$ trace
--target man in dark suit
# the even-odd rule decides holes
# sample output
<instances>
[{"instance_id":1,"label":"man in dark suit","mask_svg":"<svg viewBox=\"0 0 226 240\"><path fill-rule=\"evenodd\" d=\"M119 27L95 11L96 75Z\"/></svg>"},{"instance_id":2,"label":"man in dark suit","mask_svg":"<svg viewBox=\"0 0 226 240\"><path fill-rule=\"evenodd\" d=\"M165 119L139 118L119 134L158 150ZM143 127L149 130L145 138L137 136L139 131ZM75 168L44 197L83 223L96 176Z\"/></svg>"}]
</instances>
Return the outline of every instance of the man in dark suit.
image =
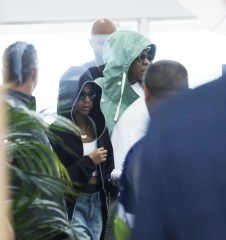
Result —
<instances>
[{"instance_id":1,"label":"man in dark suit","mask_svg":"<svg viewBox=\"0 0 226 240\"><path fill-rule=\"evenodd\" d=\"M226 234L226 138L226 75L221 78L210 83L204 85L182 95L169 100L152 113L152 118L147 135L146 135L143 147L140 153L138 189L139 189L136 213L136 217L132 239L151 240L225 240Z\"/></svg>"},{"instance_id":2,"label":"man in dark suit","mask_svg":"<svg viewBox=\"0 0 226 240\"><path fill-rule=\"evenodd\" d=\"M142 80L142 84L144 93L144 99L139 102L139 109L146 108L147 114L157 105L176 94L181 94L185 91L188 91L188 73L186 68L181 63L171 60L161 60L149 65ZM136 155L139 154L140 149L143 145L144 141L142 137L130 148L124 160L122 172L119 183L120 194L118 208L118 213L115 219L115 234L117 240L125 239L130 239L131 232L134 226L137 192L137 165L139 164L139 160ZM144 118L146 112L137 109L136 113L143 113L139 116L135 116L135 123L144 123L139 119ZM134 125L137 129L144 129L146 134L146 126L138 126Z\"/></svg>"}]
</instances>

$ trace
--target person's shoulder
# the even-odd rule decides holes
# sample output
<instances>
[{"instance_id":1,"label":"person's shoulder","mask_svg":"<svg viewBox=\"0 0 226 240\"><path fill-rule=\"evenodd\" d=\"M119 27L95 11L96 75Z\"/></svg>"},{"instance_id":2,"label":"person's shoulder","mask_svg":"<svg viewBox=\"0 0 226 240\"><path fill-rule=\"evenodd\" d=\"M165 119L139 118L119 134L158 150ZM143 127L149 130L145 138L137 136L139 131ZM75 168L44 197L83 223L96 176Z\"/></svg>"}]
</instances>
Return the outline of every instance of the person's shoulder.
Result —
<instances>
[{"instance_id":1,"label":"person's shoulder","mask_svg":"<svg viewBox=\"0 0 226 240\"><path fill-rule=\"evenodd\" d=\"M61 80L71 80L76 79L74 78L78 76L78 75L81 76L85 73L89 72L89 69L95 67L97 67L96 61L94 60L87 62L80 64L82 65L70 66L61 76Z\"/></svg>"},{"instance_id":2,"label":"person's shoulder","mask_svg":"<svg viewBox=\"0 0 226 240\"><path fill-rule=\"evenodd\" d=\"M62 73L61 80L73 80L81 76L86 72L87 72L88 68L86 66L82 65L78 66L73 66L69 67L63 74Z\"/></svg>"},{"instance_id":3,"label":"person's shoulder","mask_svg":"<svg viewBox=\"0 0 226 240\"><path fill-rule=\"evenodd\" d=\"M94 82L100 86L103 87L105 78L103 77L101 77L94 80Z\"/></svg>"},{"instance_id":4,"label":"person's shoulder","mask_svg":"<svg viewBox=\"0 0 226 240\"><path fill-rule=\"evenodd\" d=\"M209 109L213 105L220 101L226 101L226 96L224 92L226 88L226 76L217 79L190 90L175 95L157 104L151 111L151 116L154 117L159 114L168 115L172 115L176 114L178 115L182 115L189 112L196 111L203 109L203 107L208 105Z\"/></svg>"},{"instance_id":5,"label":"person's shoulder","mask_svg":"<svg viewBox=\"0 0 226 240\"><path fill-rule=\"evenodd\" d=\"M201 132L207 133L214 129L223 127L219 125L223 123L226 116L225 110L226 94L225 95L226 84L225 77L222 77L179 95L170 98L162 103L153 110L151 112L151 119L146 137L145 145L147 146L147 150L149 151L149 145L151 141L164 141L165 145L176 143L176 139L182 139L186 136L187 141L197 138L198 133L201 137ZM206 126L210 126L207 129Z\"/></svg>"},{"instance_id":6,"label":"person's shoulder","mask_svg":"<svg viewBox=\"0 0 226 240\"><path fill-rule=\"evenodd\" d=\"M126 169L129 164L134 158L137 153L141 147L144 141L144 137L142 137L142 138L138 140L138 141L134 143L128 151L125 159L124 166Z\"/></svg>"},{"instance_id":7,"label":"person's shoulder","mask_svg":"<svg viewBox=\"0 0 226 240\"><path fill-rule=\"evenodd\" d=\"M223 75L223 76L210 82L200 86L194 89L192 92L193 97L199 98L201 100L205 100L206 98L214 100L220 98L226 98L226 95L224 94L223 94L226 87L226 75Z\"/></svg>"},{"instance_id":8,"label":"person's shoulder","mask_svg":"<svg viewBox=\"0 0 226 240\"><path fill-rule=\"evenodd\" d=\"M87 62L82 65L87 68L87 69L95 67L97 67L97 64L95 60L94 60Z\"/></svg>"}]
</instances>

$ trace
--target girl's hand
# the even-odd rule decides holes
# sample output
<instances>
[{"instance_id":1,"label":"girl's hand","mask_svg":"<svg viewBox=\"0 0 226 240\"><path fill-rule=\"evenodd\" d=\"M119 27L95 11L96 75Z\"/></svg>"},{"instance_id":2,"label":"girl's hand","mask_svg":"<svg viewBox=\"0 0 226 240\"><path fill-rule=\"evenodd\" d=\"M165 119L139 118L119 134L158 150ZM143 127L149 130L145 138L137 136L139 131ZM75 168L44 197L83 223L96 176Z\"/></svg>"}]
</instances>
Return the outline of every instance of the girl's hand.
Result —
<instances>
[{"instance_id":1,"label":"girl's hand","mask_svg":"<svg viewBox=\"0 0 226 240\"><path fill-rule=\"evenodd\" d=\"M107 155L107 150L102 147L100 148L99 148L94 151L90 154L89 155L89 156L93 161L95 164L96 165L105 161L106 161Z\"/></svg>"}]
</instances>

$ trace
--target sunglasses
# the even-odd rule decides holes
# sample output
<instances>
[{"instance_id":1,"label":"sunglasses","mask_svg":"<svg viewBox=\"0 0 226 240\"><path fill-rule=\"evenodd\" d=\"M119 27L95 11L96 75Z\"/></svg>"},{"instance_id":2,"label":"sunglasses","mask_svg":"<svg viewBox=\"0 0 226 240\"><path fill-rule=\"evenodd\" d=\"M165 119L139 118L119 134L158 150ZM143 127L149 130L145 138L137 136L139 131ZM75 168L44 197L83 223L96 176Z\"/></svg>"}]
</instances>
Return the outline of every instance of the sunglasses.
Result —
<instances>
[{"instance_id":1,"label":"sunglasses","mask_svg":"<svg viewBox=\"0 0 226 240\"><path fill-rule=\"evenodd\" d=\"M146 59L148 59L149 62L153 60L154 58L154 57L151 52L150 50L149 52L141 53L141 54L137 56L136 60L138 60L138 61L143 63L145 60Z\"/></svg>"},{"instance_id":2,"label":"sunglasses","mask_svg":"<svg viewBox=\"0 0 226 240\"><path fill-rule=\"evenodd\" d=\"M92 102L94 100L96 96L96 92L92 91L88 93L85 92L81 92L78 98L78 101L84 100L86 97L90 97L89 98Z\"/></svg>"}]
</instances>

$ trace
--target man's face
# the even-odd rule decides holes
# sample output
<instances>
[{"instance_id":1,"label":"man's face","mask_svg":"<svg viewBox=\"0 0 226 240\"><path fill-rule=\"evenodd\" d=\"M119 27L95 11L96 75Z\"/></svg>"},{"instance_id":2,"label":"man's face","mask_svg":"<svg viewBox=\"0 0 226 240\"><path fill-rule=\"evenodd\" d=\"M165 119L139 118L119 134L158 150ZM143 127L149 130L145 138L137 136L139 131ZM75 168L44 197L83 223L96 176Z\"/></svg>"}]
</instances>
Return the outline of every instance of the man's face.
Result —
<instances>
[{"instance_id":1,"label":"man's face","mask_svg":"<svg viewBox=\"0 0 226 240\"><path fill-rule=\"evenodd\" d=\"M103 52L103 47L104 43L109 36L109 34L93 34L91 37L90 43L95 55L96 60L99 66L104 64L103 57L102 58Z\"/></svg>"},{"instance_id":2,"label":"man's face","mask_svg":"<svg viewBox=\"0 0 226 240\"><path fill-rule=\"evenodd\" d=\"M148 52L151 50L149 49L144 49L138 57L134 60L130 66L128 73L128 79L130 83L131 84L135 84L133 83L139 82L141 83L143 76L144 73L147 67L150 63L150 61L148 59Z\"/></svg>"}]
</instances>

